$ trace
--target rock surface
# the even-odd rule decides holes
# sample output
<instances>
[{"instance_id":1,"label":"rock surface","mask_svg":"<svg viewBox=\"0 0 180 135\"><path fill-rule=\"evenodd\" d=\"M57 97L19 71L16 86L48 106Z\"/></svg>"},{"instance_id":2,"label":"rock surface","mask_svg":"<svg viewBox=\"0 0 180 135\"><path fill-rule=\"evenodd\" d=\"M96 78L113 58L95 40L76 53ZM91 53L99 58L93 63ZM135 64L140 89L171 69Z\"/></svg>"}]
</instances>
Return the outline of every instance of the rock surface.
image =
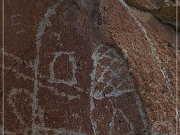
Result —
<instances>
[{"instance_id":1,"label":"rock surface","mask_svg":"<svg viewBox=\"0 0 180 135\"><path fill-rule=\"evenodd\" d=\"M5 0L5 49L3 54L5 57L5 87L4 129L6 135L150 135L148 134L157 135L163 134L174 135L177 131L178 122L176 118L176 109L177 104L176 100L176 82L176 61L176 31L170 26L165 24L160 21L150 12L145 12L129 5L122 0L50 0L33 0L15 1ZM139 0L140 4L144 7L157 8L161 6L161 3L153 2L153 0Z\"/></svg>"},{"instance_id":2,"label":"rock surface","mask_svg":"<svg viewBox=\"0 0 180 135\"><path fill-rule=\"evenodd\" d=\"M133 0L125 0L126 3L131 6L138 9L143 11L145 12L149 12L155 16L158 19L164 23L168 25L169 25L175 29L176 29L176 25L177 26L177 27L179 31L180 27L180 19L177 17L178 19L178 25L177 25L176 24L176 16L180 16L179 15L180 14L180 10L179 6L175 1L171 0L161 0L157 1L147 0L139 0L141 1ZM177 13L176 12L176 8L178 5L177 12Z\"/></svg>"}]
</instances>

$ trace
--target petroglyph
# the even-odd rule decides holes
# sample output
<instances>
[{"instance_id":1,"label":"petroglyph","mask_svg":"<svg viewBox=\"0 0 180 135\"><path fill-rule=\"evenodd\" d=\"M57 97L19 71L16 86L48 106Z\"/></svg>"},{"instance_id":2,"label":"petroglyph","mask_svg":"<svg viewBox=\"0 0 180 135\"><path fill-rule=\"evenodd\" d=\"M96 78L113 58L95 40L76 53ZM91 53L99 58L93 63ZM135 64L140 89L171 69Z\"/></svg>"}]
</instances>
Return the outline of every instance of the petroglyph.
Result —
<instances>
[{"instance_id":1,"label":"petroglyph","mask_svg":"<svg viewBox=\"0 0 180 135\"><path fill-rule=\"evenodd\" d=\"M19 74L17 75L21 74L22 75L17 77L21 78L25 78L23 79L34 81L34 90L32 98L33 98L33 102L32 109L33 107L32 114L32 121L33 119L32 127L33 133L31 134L35 134L36 131L35 130L36 125L34 121L37 118L35 117L40 117L41 112L43 115L43 111L39 111L42 110L39 108L37 96L38 92L40 88L38 87L44 87L48 88L53 91L53 92L55 95L59 95L63 97L67 97L69 100L80 99L80 95L75 95L77 96L72 95L68 95L64 92L60 92L56 89L52 87L50 89L50 86L41 85L40 80L38 79L46 78L47 80L47 76L45 75L41 75L39 72L39 63L40 59L39 56L39 52L41 44L41 39L43 35L46 28L51 24L48 18L55 13L55 10L58 4L55 4L55 5L49 8L45 14L43 19L42 20L39 25L37 34L36 35L36 41L37 53L34 65L30 65L29 63L24 64L28 67L31 67L35 72L35 76L33 77L28 77L24 74L20 73L15 70L13 70L16 75ZM52 63L50 65L50 77L49 82L54 83L59 83L66 84L78 90L79 91L83 91L82 89L77 86L71 86L77 84L77 81L75 75L76 66L75 59L72 53L66 55L69 55L69 60L72 64L72 75L73 73L72 79L68 80L62 80L55 77L54 69L52 68L54 65L56 61L57 57L61 53L56 53ZM10 56L21 64L23 62L19 59L14 57L15 56ZM57 41L61 40L60 39L60 35L59 34L55 34L56 38L57 36ZM66 53L67 52L62 52L62 55L65 55ZM40 123L43 123L43 116L41 119L42 122Z\"/></svg>"},{"instance_id":2,"label":"petroglyph","mask_svg":"<svg viewBox=\"0 0 180 135\"><path fill-rule=\"evenodd\" d=\"M57 88L50 86L44 85L40 82L38 83L39 87L44 88L46 88L53 92L53 94L56 94L54 95L65 97L69 100L71 100L80 99L80 95L76 94L78 95L71 95L67 94L64 92L60 92ZM18 71L14 68L10 67L4 67L4 69L12 72L16 75L16 77L20 79L22 78L24 80L34 81L34 78L26 75ZM73 88L80 92L83 92L83 89L77 86L72 86ZM0 65L1 67L1 63ZM46 78L48 78L47 76Z\"/></svg>"},{"instance_id":3,"label":"petroglyph","mask_svg":"<svg viewBox=\"0 0 180 135\"><path fill-rule=\"evenodd\" d=\"M51 86L45 85L41 83L41 79L46 80L50 83L55 84L64 84L69 86L82 93L83 89L75 85L78 83L75 75L76 73L76 68L77 68L75 59L74 54L74 52L64 52L62 51L58 52L54 52L55 57L53 59L50 63L49 68L49 70L50 76L45 75L41 74L39 70L40 64L40 58L39 54L41 46L41 41L44 34L46 28L50 26L51 24L49 17L55 14L55 11L58 5L58 3L48 9L40 23L38 29L36 36L36 56L35 60L34 65L32 65L27 62L25 62L25 66L32 68L33 71L34 69L35 75L36 76L27 78L26 79L33 81L34 81L34 91L32 95L32 100L33 98L32 105L32 135L34 135L39 132L36 127L39 126L34 120L38 117L40 120L40 126L44 128L46 126L44 120L44 110L39 106L38 101L39 99L37 98L39 90L42 88L46 88L50 90L54 94L58 96L65 97L70 101L78 99L80 99L80 95L71 95L65 93L67 92L63 92ZM56 73L54 69L54 66L59 58L63 55L65 55L69 57L69 62L72 66L72 70L68 72L72 72L72 78L69 78L69 80L66 80L61 78L57 78ZM60 34L55 33L53 34L56 38L57 37L56 41L60 42ZM14 57L7 54L20 64L24 62L19 59ZM69 133L76 134L80 135L82 133L77 132L77 133L69 131L65 132L64 130L63 133ZM24 77L26 76L22 74L19 78L26 78ZM57 135L59 132L59 130L54 129ZM20 74L15 71L14 73L16 74ZM45 130L44 134L48 134Z\"/></svg>"},{"instance_id":4,"label":"petroglyph","mask_svg":"<svg viewBox=\"0 0 180 135\"><path fill-rule=\"evenodd\" d=\"M12 88L12 89L9 94L8 97L7 101L10 106L12 107L12 111L15 116L16 116L17 120L19 120L20 124L20 126L25 127L27 128L24 120L26 119L20 110L22 109L19 110L18 105L16 105L16 101L20 98L22 97L20 96L25 94L28 97L23 97L23 99L21 99L21 102L23 102L27 105L25 106L30 109L31 107L32 109L32 105L30 101L32 98L32 93L29 93L29 91L25 89L20 88L16 89L18 88ZM24 132L21 130L19 130L19 132ZM24 107L23 109L25 109Z\"/></svg>"},{"instance_id":5,"label":"petroglyph","mask_svg":"<svg viewBox=\"0 0 180 135\"><path fill-rule=\"evenodd\" d=\"M3 54L8 57L11 58L20 65L25 65L25 68L29 68L33 70L34 70L34 65L31 63L33 63L32 61L28 61L24 60L17 56L16 56L13 54L6 51ZM10 67L5 67L5 70L8 70L16 74L17 78L23 78L25 80L29 80L34 81L34 77L31 77L24 74L20 72L16 69L13 67L14 68ZM71 56L69 58L72 62L71 63L75 66L71 66L75 68L77 67L75 60L76 59L72 57L74 56ZM42 79L46 79L47 81L49 80L49 76L45 75L42 75L40 72L39 74L39 78ZM83 92L83 89L75 85L72 85L74 86L70 86L72 87L78 91L81 92ZM76 80L75 74L75 70L76 69L72 70L74 73L74 77L75 79L73 80ZM1 67L3 66L0 63ZM71 57L72 59L70 59L70 58Z\"/></svg>"},{"instance_id":6,"label":"petroglyph","mask_svg":"<svg viewBox=\"0 0 180 135\"><path fill-rule=\"evenodd\" d=\"M74 131L63 128L50 128L43 126L36 126L35 129L35 133L38 135L42 135L40 134L45 135L50 135L47 133L51 133L51 135L66 135L64 134L71 135L88 135L87 133L79 132ZM6 130L4 132L5 135L17 135L17 133ZM21 132L22 131L17 132L20 133L24 135L28 135L30 130L29 128L26 128L25 131ZM2 134L2 127L0 127L0 131Z\"/></svg>"},{"instance_id":7,"label":"petroglyph","mask_svg":"<svg viewBox=\"0 0 180 135\"><path fill-rule=\"evenodd\" d=\"M133 124L129 121L128 117L126 116L122 110L118 109L115 109L113 106L113 114L112 119L109 125L110 127L110 135L114 135L112 134L115 133L122 132L122 130L120 126L118 129L118 126L116 130L115 128L115 124L116 126L115 121L116 119L121 117L122 115L123 119L122 122L124 119L127 124L128 124L129 128L128 129L130 130L126 132L128 133L118 133L121 134L134 135L134 128Z\"/></svg>"},{"instance_id":8,"label":"petroglyph","mask_svg":"<svg viewBox=\"0 0 180 135\"><path fill-rule=\"evenodd\" d=\"M75 85L73 84L77 84L76 73L77 66L76 65L75 57L73 56L74 54L74 52L57 52L53 54L55 54L55 58L54 56L52 63L51 61L49 68L50 72L50 79L48 81L51 83L59 83L66 84L70 86ZM72 65L72 72L71 70L72 74L72 78L71 78L68 80L59 79L55 77L54 66L55 63L58 57L62 56L60 55L68 55L69 59L69 61ZM68 72L70 72L69 70Z\"/></svg>"},{"instance_id":9,"label":"petroglyph","mask_svg":"<svg viewBox=\"0 0 180 135\"><path fill-rule=\"evenodd\" d=\"M56 4L49 8L44 15L43 19L41 20L39 25L38 28L36 35L36 56L34 64L34 69L35 73L34 80L34 90L33 95L32 112L32 135L35 135L35 127L36 125L35 120L37 116L36 111L38 108L38 102L37 97L39 89L38 85L39 81L38 77L39 73L39 64L40 62L39 53L41 45L41 39L45 31L46 27L47 27L51 24L49 18L50 16L55 14L55 10L57 7L59 3L56 3Z\"/></svg>"},{"instance_id":10,"label":"petroglyph","mask_svg":"<svg viewBox=\"0 0 180 135\"><path fill-rule=\"evenodd\" d=\"M106 47L106 46L101 45L99 46L98 46L94 53L93 52L92 58L94 62L94 68L91 74L92 84L92 89L91 87L92 92L92 96L96 99L101 99L105 97L117 97L124 94L125 93L132 92L134 91L133 87L134 87L129 75L127 66L125 64L124 66L125 60L121 57L120 57L114 49ZM107 87L110 87L111 90L112 91L106 94L103 94ZM99 88L97 87L99 83L103 83L104 85L104 87L103 88ZM98 70L103 70L99 78L97 75L97 74ZM102 55L102 52L99 52L100 49L104 49L102 48L107 49ZM128 87L124 89L122 85L126 83L128 83ZM103 65L104 64L100 62L107 62L108 60L108 58L110 62ZM119 68L113 69L112 66L119 66ZM105 78L105 74L109 74L109 76ZM126 72L127 70L127 74L123 75L125 74L122 72ZM118 80L118 78L121 78L121 80Z\"/></svg>"},{"instance_id":11,"label":"petroglyph","mask_svg":"<svg viewBox=\"0 0 180 135\"><path fill-rule=\"evenodd\" d=\"M101 45L97 46L97 47L92 55L94 69L93 69L91 74L90 74L92 82L91 81L90 102L90 118L93 130L95 135L99 134L98 127L99 126L97 122L97 116L95 117L93 113L96 110L95 105L95 100L101 100L105 98L107 98L111 99L111 97L117 98L120 96L122 96L127 93L132 93L136 99L136 104L138 108L138 110L143 122L145 131L147 131L147 121L145 117L145 115L142 109L142 105L138 95L137 95L135 90L133 81L129 74L129 70L127 65L126 62L127 56L128 58L127 52L123 55L121 55L117 54L116 50L114 49L101 44ZM134 131L133 126L124 113L120 110L117 108L115 108L112 106L114 109L114 112L112 112L112 121L109 123L111 131L114 126L113 123L113 116L116 112L120 111L120 112L129 124L131 129L128 134L133 134Z\"/></svg>"},{"instance_id":12,"label":"petroglyph","mask_svg":"<svg viewBox=\"0 0 180 135\"><path fill-rule=\"evenodd\" d=\"M151 132L152 132L152 135L161 135L159 134L168 135L175 135L175 131L173 126L171 122L167 121L165 121L159 120L161 121L157 121L153 124Z\"/></svg>"},{"instance_id":13,"label":"petroglyph","mask_svg":"<svg viewBox=\"0 0 180 135\"><path fill-rule=\"evenodd\" d=\"M46 88L48 88L51 92L52 90L53 94L58 95L56 96L67 97L68 100L80 99L80 95L76 94L78 95L69 95L64 92L61 92L56 88L49 86L43 85L40 83L39 82L39 87Z\"/></svg>"},{"instance_id":14,"label":"petroglyph","mask_svg":"<svg viewBox=\"0 0 180 135\"><path fill-rule=\"evenodd\" d=\"M135 90L134 95L136 99L136 104L138 108L138 110L141 116L144 126L144 130L146 133L146 135L149 133L147 133L148 131L148 125L147 120L145 114L143 110L142 103L139 96L136 92Z\"/></svg>"},{"instance_id":15,"label":"petroglyph","mask_svg":"<svg viewBox=\"0 0 180 135\"><path fill-rule=\"evenodd\" d=\"M45 29L52 25L49 19L49 17L54 15L55 13L55 11L59 4L59 2L58 2L47 10L43 18L40 23L38 29L36 36L36 57L34 65L35 76L34 79L34 84L33 103L33 107L32 116L33 114L32 121L33 119L32 126L32 134L35 135L36 132L37 134L37 125L35 122L37 115L36 113L38 109L38 101L37 97L39 89L45 87L43 88L47 88L55 94L55 95L63 97L67 97L68 100L71 101L75 99L80 99L80 95L70 95L65 93L67 92L63 92L57 89L40 83L40 79L43 78L47 78L47 76L45 75L40 74L39 67L40 69L40 53L39 55L41 48L41 41L44 35L45 31ZM52 52L54 56L54 57L50 63L49 66L49 75L50 75L47 81L48 82L55 85L60 84L64 84L69 86L79 91L82 91L82 89L77 86L74 86L77 84L76 73L76 68L77 68L75 59L74 52L66 52L61 51L57 52ZM60 71L61 69L56 68L55 67L57 62L61 62L61 56L68 56L68 61L72 67L71 66L71 71L67 71L72 73L72 77L67 79L61 78L62 76L57 77L58 74L57 73L62 73L65 71ZM62 43L60 43L60 39L61 33L60 34L54 33L53 35L58 38L56 39L58 43L59 44L55 44L62 46ZM79 133L69 131L64 131L61 133L76 134L81 134ZM45 130L45 134L47 129L47 128L43 128L46 127L42 125L43 129L40 130ZM52 129L55 130L56 134L58 134L59 130L57 129ZM56 72L57 69L60 70Z\"/></svg>"},{"instance_id":16,"label":"petroglyph","mask_svg":"<svg viewBox=\"0 0 180 135\"><path fill-rule=\"evenodd\" d=\"M38 103L38 93L41 88L46 88L54 94L58 96L65 97L70 101L75 100L80 100L80 94L74 95L70 95L63 92L52 86L44 85L41 81L41 79L46 79L46 81L55 84L64 84L76 89L77 91L81 92L84 90L76 86L77 82L76 74L77 64L76 66L75 52L65 52L61 51L53 53L54 57L50 63L49 70L50 76L45 75L41 74L39 70L40 64L40 55L39 55L41 44L41 39L44 33L46 28L51 24L48 18L55 14L55 10L58 5L58 3L48 9L39 25L38 31L36 35L36 57L34 65L30 62L24 61L17 57L7 52L5 55L12 58L20 64L24 63L26 67L31 68L35 73L35 77L30 77L23 74L14 69L11 70L20 78L27 80L34 81L34 90L31 96L33 101L32 102L32 135L39 133L39 131L43 131L44 134L48 134L48 131L53 131L55 135L60 133L77 135L86 134L86 133L77 132L69 130L58 128L60 129L46 127L44 119L44 111L42 107ZM94 68L91 74L91 78L92 82L91 81L90 102L90 116L91 122L95 135L98 134L97 129L98 125L93 115L93 111L96 109L94 104L94 100L100 100L105 99L116 98L125 94L130 93L135 93L134 85L128 71L128 67L125 63L127 58L125 58L117 53L115 49L108 47L104 45L99 45L96 49L92 56ZM57 78L54 66L58 59L63 55L68 56L72 69L70 72L72 73L72 77L67 80L61 78ZM116 115L121 114L122 116L129 125L130 129L128 134L133 133L133 126L129 120L126 114L121 110L116 108L112 113L112 121L109 121L111 132L113 132L113 130L117 130L116 127L117 126L115 120ZM21 122L23 125L24 121L15 109L15 112L18 118L22 119ZM38 125L36 122L36 118L39 118L40 122ZM55 35L60 42L60 35ZM11 100L11 105L15 108L15 107ZM125 57L128 57L126 50ZM141 104L139 102L137 100L137 104ZM12 68L6 68L7 70ZM143 112L141 108L139 110ZM78 117L76 114L74 117ZM100 49L105 50L104 52ZM99 71L102 70L102 72Z\"/></svg>"},{"instance_id":17,"label":"petroglyph","mask_svg":"<svg viewBox=\"0 0 180 135\"><path fill-rule=\"evenodd\" d=\"M76 132L77 131L68 130L64 128L51 128L45 127L37 126L35 127L37 132L38 130L41 131L53 131L54 135L64 134L71 135L88 135L86 133Z\"/></svg>"},{"instance_id":18,"label":"petroglyph","mask_svg":"<svg viewBox=\"0 0 180 135\"><path fill-rule=\"evenodd\" d=\"M127 91L120 88L122 84L122 82L119 82L119 84L115 86L112 84L112 80L116 77L117 78L122 76L119 76L120 72L122 72L122 68L117 71L113 71L115 70L111 69L111 65L112 65L117 62L119 64L123 64L123 59L118 55L114 49L101 45L99 45L95 50L92 56L94 69L93 70L90 76L91 76L92 83L91 81L90 101L90 117L92 125L94 132L95 135L98 134L97 131L97 123L93 115L93 110L95 109L94 100L94 99L99 100L100 100L106 97L110 97L112 96L116 97L122 95L127 92L131 92L134 90L130 91ZM99 61L104 59L106 58L110 59L110 63L109 64L101 65L103 64ZM107 87L110 87L111 92L107 94L103 94L103 93ZM99 71L98 67L99 67L104 70L102 70L99 76L101 77L97 77L98 69ZM105 73L107 73L110 72L110 77L106 79L104 78ZM98 84L99 83L103 83L104 85L103 87L97 88ZM100 48L101 49L104 48L105 52L100 52ZM125 76L123 81L127 79L128 77L129 76Z\"/></svg>"},{"instance_id":19,"label":"petroglyph","mask_svg":"<svg viewBox=\"0 0 180 135\"><path fill-rule=\"evenodd\" d=\"M123 31L130 35L129 31L123 28L130 25L132 20L123 26L118 27L122 32L116 34L115 38L108 38L110 33L103 32L99 29L94 28L93 18L103 19L107 20L113 15L122 10L118 6L113 10L113 3L107 3L110 1L94 1L80 0L80 2L58 0L56 2L50 1L39 3L35 2L29 3L33 9L24 10L25 7L21 9L26 14L26 18L20 15L12 15L10 24L14 35L9 34L7 40L12 37L19 45L21 52L24 46L20 39L24 37L29 37L27 41L22 40L28 44L35 42L35 47L28 51L28 55L20 57L15 56L18 52L18 47L17 50L9 46L8 49L12 54L5 51L4 55L9 65L5 67L5 71L9 71L5 78L7 81L7 88L12 88L6 92L8 98L5 102L7 106L7 111L11 114L6 114L7 128L6 134L43 135L63 135L67 134L76 135L112 135L116 134L120 135L149 134L144 132L149 127L142 106L141 100L136 92L136 88L128 66L134 66L138 59L130 54L132 48L120 51L105 45L94 44L91 42L99 43L110 42L119 36L118 40L124 43L135 40L138 44L142 41L136 41L135 36L141 33L145 35L144 39L148 41L151 48L151 52L155 59L161 71L159 75L165 78L167 87L171 87L168 83L171 81L166 74L166 67L163 67L163 62L157 53L156 44L150 37L151 37L139 20L135 16L134 20L141 29L140 33L137 33L134 37L123 38ZM126 13L121 16L116 16L107 24L108 30L113 29L114 24L117 24L119 19L124 16L129 17ZM160 133L158 128L160 124L153 124L152 130L155 135ZM137 80L137 85L141 85L141 78L145 79L146 76L134 74ZM37 22L40 17L39 23L35 39L33 35ZM13 7L18 10L18 3L8 7ZM165 127L173 126L166 121ZM26 105L31 109L26 112L25 110ZM16 35L22 35L23 31L25 35L18 38ZM134 44L133 49L138 51ZM28 90L18 87L27 87ZM95 35L101 34L100 38ZM63 1L62 6L58 5ZM26 5L26 2L19 5ZM143 71L146 71L142 64ZM138 27L136 27L135 31L138 31ZM33 16L32 21L29 17ZM10 67L12 64L17 66ZM55 4L50 7L48 5ZM13 42L9 41L9 44ZM142 84L144 86L147 84Z\"/></svg>"},{"instance_id":20,"label":"petroglyph","mask_svg":"<svg viewBox=\"0 0 180 135\"><path fill-rule=\"evenodd\" d=\"M30 61L31 62L26 61L21 58L16 56L13 54L6 51L5 50L3 54L8 57L13 59L15 61L20 65L21 64L25 65L26 68L29 68L27 67L34 69L33 63Z\"/></svg>"},{"instance_id":21,"label":"petroglyph","mask_svg":"<svg viewBox=\"0 0 180 135\"><path fill-rule=\"evenodd\" d=\"M40 122L39 126L40 125L41 126L45 126L44 115L44 111L41 106L38 106L38 112L37 117L39 118Z\"/></svg>"},{"instance_id":22,"label":"petroglyph","mask_svg":"<svg viewBox=\"0 0 180 135\"><path fill-rule=\"evenodd\" d=\"M23 80L27 80L34 81L34 78L26 75L20 72L16 69L11 67L4 67L4 69L12 72L15 74L16 78L22 78ZM1 63L0 66L2 67Z\"/></svg>"}]
</instances>

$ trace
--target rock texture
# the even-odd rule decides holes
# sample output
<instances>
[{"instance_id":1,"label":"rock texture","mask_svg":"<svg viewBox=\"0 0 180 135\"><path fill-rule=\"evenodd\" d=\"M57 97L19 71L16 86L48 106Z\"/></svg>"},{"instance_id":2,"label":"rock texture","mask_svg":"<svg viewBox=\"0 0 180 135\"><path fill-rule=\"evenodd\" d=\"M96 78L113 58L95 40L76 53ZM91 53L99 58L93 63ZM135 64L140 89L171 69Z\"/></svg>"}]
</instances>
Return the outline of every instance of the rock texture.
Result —
<instances>
[{"instance_id":1,"label":"rock texture","mask_svg":"<svg viewBox=\"0 0 180 135\"><path fill-rule=\"evenodd\" d=\"M132 6L127 1L119 0L46 0L42 1L38 0L26 0L22 1L16 0L13 1L5 0L5 49L3 54L5 57L5 69L4 127L5 135L150 135L159 135L163 134L174 135L178 132L178 119L176 116L177 101L175 100L177 95L176 88L178 81L176 81L176 32L173 27L162 22L151 12L147 12ZM161 7L161 3L154 2L150 0L134 1L138 7L142 7L148 9L152 9Z\"/></svg>"},{"instance_id":2,"label":"rock texture","mask_svg":"<svg viewBox=\"0 0 180 135\"><path fill-rule=\"evenodd\" d=\"M136 8L145 12L150 12L152 14L158 19L164 23L168 25L169 25L175 29L176 29L176 25L177 27L179 31L180 27L178 26L180 25L179 22L180 22L178 17L177 17L178 19L178 25L177 25L176 24L176 16L180 16L179 15L180 11L180 8L177 8L177 12L176 14L176 9L177 5L179 7L178 3L174 2L176 1L170 0L162 0L158 1L144 0L139 1L135 0L125 0L125 2L131 6Z\"/></svg>"}]
</instances>

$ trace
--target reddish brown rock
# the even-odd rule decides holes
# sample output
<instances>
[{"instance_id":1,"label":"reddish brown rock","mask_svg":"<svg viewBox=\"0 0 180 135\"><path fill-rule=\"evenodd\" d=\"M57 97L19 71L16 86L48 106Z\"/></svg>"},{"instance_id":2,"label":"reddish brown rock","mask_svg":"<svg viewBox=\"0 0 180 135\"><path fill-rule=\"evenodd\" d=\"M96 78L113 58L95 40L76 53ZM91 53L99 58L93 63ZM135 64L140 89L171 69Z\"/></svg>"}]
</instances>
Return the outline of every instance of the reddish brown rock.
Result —
<instances>
[{"instance_id":1,"label":"reddish brown rock","mask_svg":"<svg viewBox=\"0 0 180 135\"><path fill-rule=\"evenodd\" d=\"M175 98L176 89L175 66L175 31L170 27L160 22L150 14L142 12L130 7L124 1L112 0L79 1L69 0L37 1L11 2L8 0L5 3L5 50L3 55L5 56L5 108L4 112L5 126L5 134L9 135L13 134L18 135L64 135L68 134L77 135L131 135L166 134L172 135L175 134L176 125Z\"/></svg>"},{"instance_id":2,"label":"reddish brown rock","mask_svg":"<svg viewBox=\"0 0 180 135\"><path fill-rule=\"evenodd\" d=\"M179 25L180 25L179 22L180 19L177 17L175 16L179 16L180 10L178 2L177 2L173 0L161 0L157 1L147 0L138 0L140 1L134 0L125 0L125 2L133 8L135 8L144 12L148 12L152 14L159 20L163 23L172 27L175 29L178 28L178 30L180 29ZM178 21L175 20L178 19ZM178 24L176 24L177 22Z\"/></svg>"}]
</instances>

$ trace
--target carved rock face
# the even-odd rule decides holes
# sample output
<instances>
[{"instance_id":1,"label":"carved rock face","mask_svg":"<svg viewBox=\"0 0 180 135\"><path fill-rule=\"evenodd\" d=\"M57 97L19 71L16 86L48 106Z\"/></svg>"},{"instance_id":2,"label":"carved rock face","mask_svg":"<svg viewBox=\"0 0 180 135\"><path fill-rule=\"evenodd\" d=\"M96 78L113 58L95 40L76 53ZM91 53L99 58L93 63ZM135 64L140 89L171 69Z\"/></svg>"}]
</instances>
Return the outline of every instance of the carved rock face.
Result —
<instances>
[{"instance_id":1,"label":"carved rock face","mask_svg":"<svg viewBox=\"0 0 180 135\"><path fill-rule=\"evenodd\" d=\"M5 132L7 135L11 134L20 135L82 135L145 135L150 133L174 133L174 126L171 122L164 124L156 122L154 125L149 122L146 116L146 108L143 108L144 103L142 103L140 96L144 97L141 95L137 86L141 81L135 80L132 74L132 54L126 51L129 49L119 49L115 39L110 38L109 31L108 33L103 24L110 18L98 8L103 8L103 4L98 1L92 2L88 1L65 1L41 2L45 5L39 5L40 0L36 6L43 9L36 9L40 12L44 11L40 18L35 13L34 26L37 31L33 31L33 45L31 49L22 55L17 56L18 54L13 52L11 46L4 52L7 62L5 66L6 80L7 82L5 96ZM164 132L158 128L162 124L166 130ZM31 32L25 29L25 35ZM167 129L167 125L171 125L171 129ZM19 34L23 37L22 30ZM18 47L23 47L21 43ZM143 57L147 53L142 53ZM106 18L102 18L103 14ZM19 37L15 40L20 40Z\"/></svg>"},{"instance_id":2,"label":"carved rock face","mask_svg":"<svg viewBox=\"0 0 180 135\"><path fill-rule=\"evenodd\" d=\"M38 33L45 33L37 37L37 54L36 58L38 67L35 71L37 75L37 94L34 100L39 99L34 103L44 109L43 110L43 116L44 120L39 122L34 121L35 124L33 128L44 126L42 129L46 130L50 128L54 131L59 128L67 129L70 131L62 131L64 134L72 131L81 133L92 134L125 134L123 133L132 134L136 133L139 134L143 134L147 127L147 122L144 118L144 114L141 105L141 103L135 91L132 77L129 75L129 71L126 60L120 51L119 55L115 49L106 46L106 45L86 42L86 39L83 43L72 30L70 24L65 29L62 22L59 18L49 26L44 24L47 19L51 18L50 23L53 19L53 14L59 7L55 5L53 11L46 11L47 16L40 23ZM83 47L86 43L86 55L84 59L84 53L79 49ZM117 130L123 128L123 132ZM42 30L48 29L46 33ZM75 38L77 42L72 42ZM125 123L118 123L118 121L121 121ZM55 38L51 38L54 34ZM126 101L126 105L122 104ZM134 111L130 111L132 107ZM120 116L121 120L117 120ZM137 126L134 124L138 122ZM78 104L75 107L74 104ZM46 104L47 100L49 103Z\"/></svg>"}]
</instances>

